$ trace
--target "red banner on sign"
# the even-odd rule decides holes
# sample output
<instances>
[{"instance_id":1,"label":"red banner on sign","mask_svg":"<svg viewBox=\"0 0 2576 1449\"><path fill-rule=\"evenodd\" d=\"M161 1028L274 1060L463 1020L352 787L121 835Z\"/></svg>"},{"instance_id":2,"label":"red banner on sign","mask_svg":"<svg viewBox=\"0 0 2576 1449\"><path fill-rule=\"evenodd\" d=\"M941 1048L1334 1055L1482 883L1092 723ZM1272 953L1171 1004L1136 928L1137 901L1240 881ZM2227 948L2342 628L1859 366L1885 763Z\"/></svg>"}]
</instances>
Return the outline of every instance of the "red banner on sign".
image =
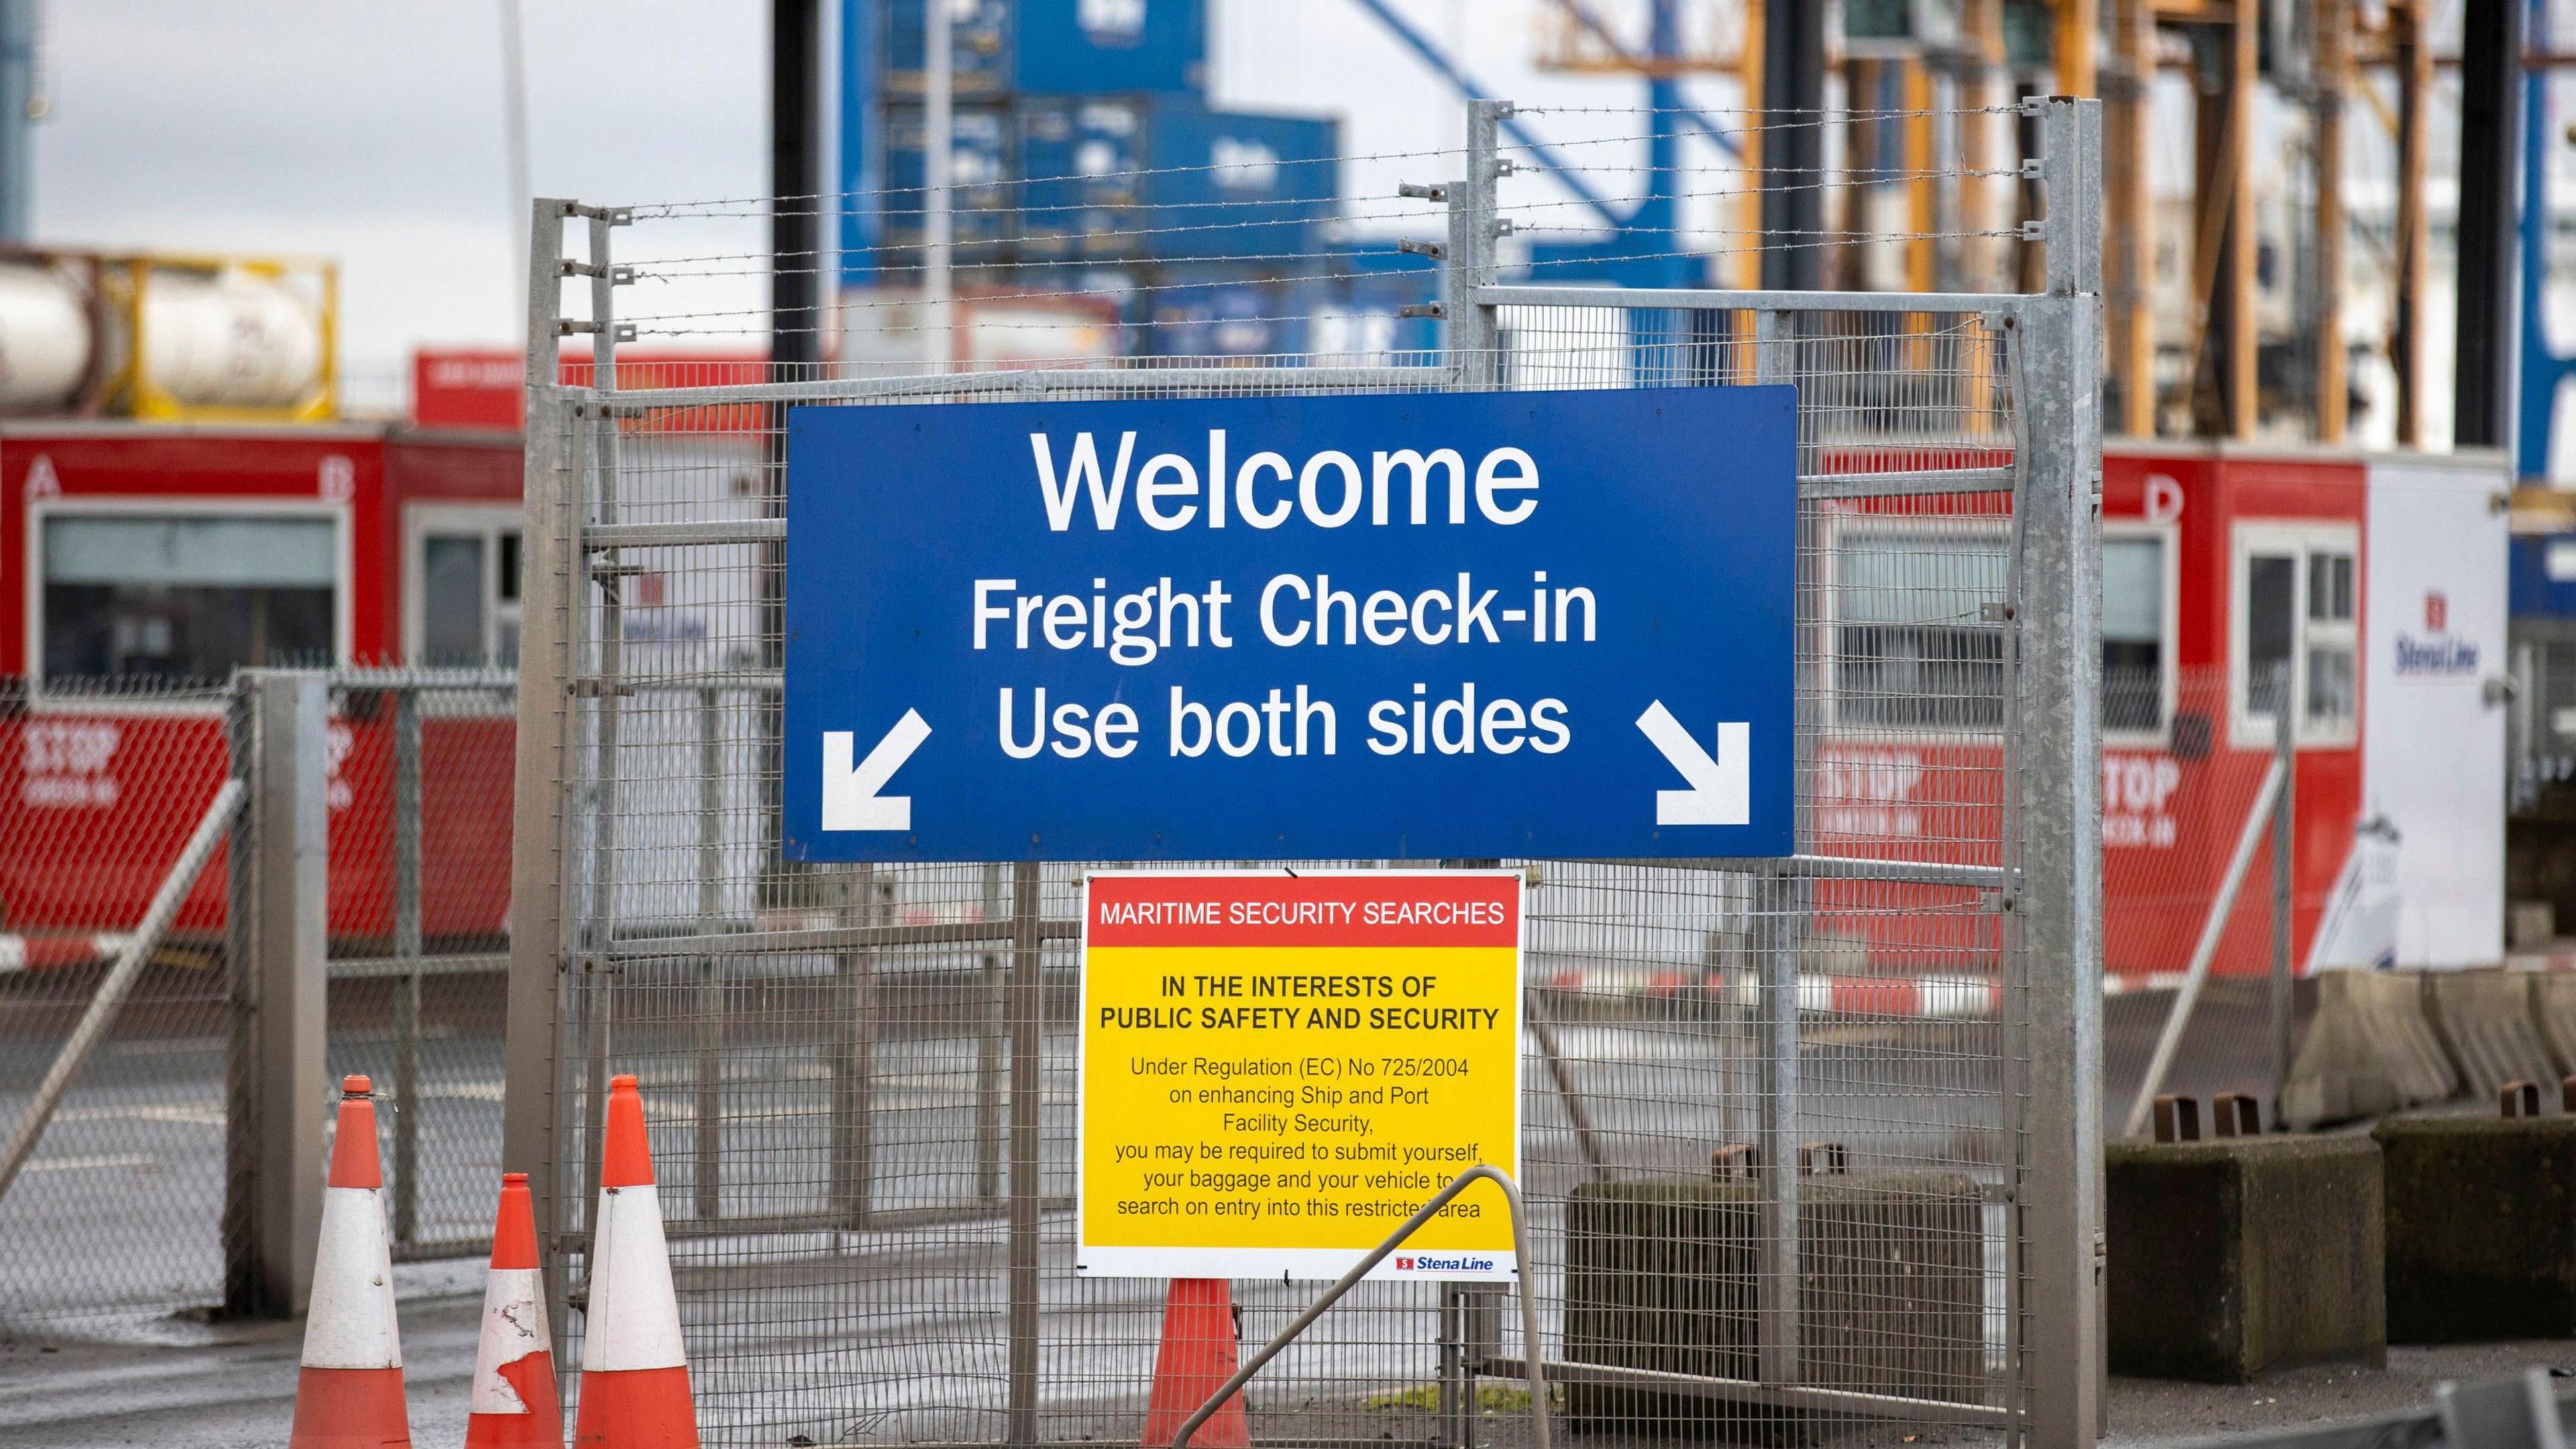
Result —
<instances>
[{"instance_id":1,"label":"red banner on sign","mask_svg":"<svg viewBox=\"0 0 2576 1449\"><path fill-rule=\"evenodd\" d=\"M1206 875L1094 876L1090 882L1088 941L1095 946L1515 946L1520 936L1517 881L1490 875L1390 875L1382 882L1347 874L1323 878L1211 874Z\"/></svg>"}]
</instances>

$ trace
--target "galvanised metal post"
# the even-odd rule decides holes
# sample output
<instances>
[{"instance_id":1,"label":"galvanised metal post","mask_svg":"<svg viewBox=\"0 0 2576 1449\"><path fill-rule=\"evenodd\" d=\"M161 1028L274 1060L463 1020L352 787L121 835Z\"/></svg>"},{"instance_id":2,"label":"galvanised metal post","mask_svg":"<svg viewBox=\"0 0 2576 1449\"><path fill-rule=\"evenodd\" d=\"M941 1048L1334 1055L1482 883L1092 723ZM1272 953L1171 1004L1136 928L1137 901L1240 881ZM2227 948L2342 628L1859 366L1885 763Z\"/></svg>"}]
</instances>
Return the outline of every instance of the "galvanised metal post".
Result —
<instances>
[{"instance_id":1,"label":"galvanised metal post","mask_svg":"<svg viewBox=\"0 0 2576 1449\"><path fill-rule=\"evenodd\" d=\"M2284 663L2275 692L2275 764L2281 783L2272 803L2271 960L2267 996L2267 1032L2271 1052L2267 1118L2277 1126L2281 1121L2282 1099L2291 1067L2293 938L2292 917L2295 853L2297 711L2304 706L2292 691L2292 670Z\"/></svg>"},{"instance_id":2,"label":"galvanised metal post","mask_svg":"<svg viewBox=\"0 0 2576 1449\"><path fill-rule=\"evenodd\" d=\"M606 1103L616 967L609 957L617 916L623 675L623 592L628 570L617 547L594 550L576 534L571 557L578 581L573 619L586 618L584 581L597 590L595 640L596 678L577 682L577 692L595 701L591 733L592 849L583 909L584 934L579 958L587 1029L587 1076L583 1098L585 1167L596 1162ZM558 330L585 329L592 337L592 398L604 403L617 392L615 343L633 330L615 322L615 290L623 271L612 263L612 230L626 218L621 210L585 206L588 260L563 268L589 278L591 320L585 324L561 323ZM598 407L586 427L593 481L586 499L577 492L571 517L577 530L592 522L609 529L620 523L619 419L607 407ZM587 1228L592 1181L585 1176L579 1204Z\"/></svg>"},{"instance_id":3,"label":"galvanised metal post","mask_svg":"<svg viewBox=\"0 0 2576 1449\"><path fill-rule=\"evenodd\" d=\"M412 1245L418 1237L420 1023L422 980L418 965L422 952L421 879L422 734L419 690L415 687L390 690L394 705L394 955L411 967L394 980L393 1125L394 1129L393 1240L396 1245Z\"/></svg>"},{"instance_id":4,"label":"galvanised metal post","mask_svg":"<svg viewBox=\"0 0 2576 1449\"><path fill-rule=\"evenodd\" d=\"M830 1210L837 1221L852 1229L864 1228L873 1210L875 1016L877 1001L874 948L860 947L835 953L834 1027L830 1044ZM827 880L839 925L863 928L878 926L876 869L872 862L834 869Z\"/></svg>"},{"instance_id":5,"label":"galvanised metal post","mask_svg":"<svg viewBox=\"0 0 2576 1449\"><path fill-rule=\"evenodd\" d=\"M1014 864L1011 901L1013 933L1009 1017L1009 1158L1007 1336L1007 1443L1014 1449L1033 1449L1038 1442L1039 1302L1041 1023L1044 996L1041 956L1039 866L1025 861Z\"/></svg>"},{"instance_id":6,"label":"galvanised metal post","mask_svg":"<svg viewBox=\"0 0 2576 1449\"><path fill-rule=\"evenodd\" d=\"M2026 1434L2032 1444L2087 1449L2100 1432L2104 1367L2101 1275L2100 969L2101 965L2099 663L2100 328L2099 102L2054 96L2038 101L2048 292L2020 312L2015 343L2025 350L2025 432L2014 503L2017 755L2006 863L2018 967L2026 973L2027 1103L2019 1225L2029 1318L2021 1378L2028 1392Z\"/></svg>"},{"instance_id":7,"label":"galvanised metal post","mask_svg":"<svg viewBox=\"0 0 2576 1449\"><path fill-rule=\"evenodd\" d=\"M231 837L228 959L234 972L236 1021L228 1158L234 1168L227 1205L227 1306L244 1315L282 1317L302 1312L309 1296L320 1223L323 1175L328 864L325 747L327 692L319 675L261 671L240 677L233 771L251 787Z\"/></svg>"},{"instance_id":8,"label":"galvanised metal post","mask_svg":"<svg viewBox=\"0 0 2576 1449\"><path fill-rule=\"evenodd\" d=\"M698 987L694 1026L696 1051L692 1181L695 1215L703 1221L721 1216L723 1063L725 1003L721 962L713 956L698 961ZM721 918L723 757L720 694L712 685L698 689L697 911L701 929Z\"/></svg>"},{"instance_id":9,"label":"galvanised metal post","mask_svg":"<svg viewBox=\"0 0 2576 1449\"><path fill-rule=\"evenodd\" d=\"M1496 186L1501 172L1497 135L1499 121L1513 111L1510 102L1474 99L1468 103L1463 178L1448 187L1449 225L1444 261L1442 305L1453 386L1470 391L1499 386L1498 335L1493 307L1478 301L1478 289L1496 281L1495 243L1499 229Z\"/></svg>"},{"instance_id":10,"label":"galvanised metal post","mask_svg":"<svg viewBox=\"0 0 2576 1449\"><path fill-rule=\"evenodd\" d=\"M1803 898L1802 883L1773 872L1756 875L1753 930L1758 964L1756 1047L1757 1074L1756 1135L1760 1161L1756 1169L1761 1184L1760 1235L1756 1267L1758 1374L1763 1384L1790 1385L1801 1379L1800 1224L1798 1145L1800 1117L1797 909ZM1796 377L1789 339L1790 317L1779 310L1765 309L1754 314L1754 382L1758 385L1791 383ZM1813 779L1812 770L1801 770L1800 780Z\"/></svg>"},{"instance_id":11,"label":"galvanised metal post","mask_svg":"<svg viewBox=\"0 0 2576 1449\"><path fill-rule=\"evenodd\" d=\"M566 819L573 547L570 400L560 382L557 326L561 312L563 227L577 210L569 200L540 199L532 203L523 474L522 625L517 702L511 912L511 961L507 1001L502 1166L528 1175L542 1241L549 1250L566 1220L557 1168L560 1124L558 1062L567 953L563 824ZM561 1253L547 1253L556 1361L565 1362L568 1278Z\"/></svg>"},{"instance_id":12,"label":"galvanised metal post","mask_svg":"<svg viewBox=\"0 0 2576 1449\"><path fill-rule=\"evenodd\" d=\"M1008 1012L1001 953L989 947L979 956L975 1085L976 1198L982 1202L1000 1197L1003 1105L1002 1050ZM988 923L1002 918L1005 907L1002 864L990 861L981 867L981 919Z\"/></svg>"}]
</instances>

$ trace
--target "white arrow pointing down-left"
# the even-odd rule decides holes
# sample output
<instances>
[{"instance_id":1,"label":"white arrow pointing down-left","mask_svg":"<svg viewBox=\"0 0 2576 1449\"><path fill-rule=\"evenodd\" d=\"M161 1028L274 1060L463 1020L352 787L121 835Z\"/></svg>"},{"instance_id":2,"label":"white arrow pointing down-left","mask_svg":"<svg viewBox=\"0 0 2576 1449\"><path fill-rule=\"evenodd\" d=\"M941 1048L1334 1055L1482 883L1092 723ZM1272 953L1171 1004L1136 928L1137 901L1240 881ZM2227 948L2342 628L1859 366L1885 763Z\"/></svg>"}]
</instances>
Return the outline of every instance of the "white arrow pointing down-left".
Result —
<instances>
[{"instance_id":1,"label":"white arrow pointing down-left","mask_svg":"<svg viewBox=\"0 0 2576 1449\"><path fill-rule=\"evenodd\" d=\"M878 793L932 731L916 710L908 710L863 760L854 765L855 734L847 731L825 731L822 736L823 762L821 828L825 831L909 831L912 799L908 796L885 796Z\"/></svg>"},{"instance_id":2,"label":"white arrow pointing down-left","mask_svg":"<svg viewBox=\"0 0 2576 1449\"><path fill-rule=\"evenodd\" d=\"M1740 825L1749 824L1749 722L1717 722L1717 754L1713 759L1658 699L1636 721L1638 727L1688 783L1690 789L1657 791L1656 818L1657 825Z\"/></svg>"}]
</instances>

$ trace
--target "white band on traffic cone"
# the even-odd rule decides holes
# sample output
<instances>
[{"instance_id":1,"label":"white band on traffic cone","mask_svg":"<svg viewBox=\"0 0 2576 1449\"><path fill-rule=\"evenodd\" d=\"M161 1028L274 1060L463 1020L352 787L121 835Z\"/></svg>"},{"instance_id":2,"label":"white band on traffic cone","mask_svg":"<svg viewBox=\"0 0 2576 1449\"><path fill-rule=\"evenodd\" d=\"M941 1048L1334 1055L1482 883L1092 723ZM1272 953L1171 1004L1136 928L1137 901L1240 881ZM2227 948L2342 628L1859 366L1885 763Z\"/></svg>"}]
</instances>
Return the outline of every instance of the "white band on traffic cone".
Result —
<instances>
[{"instance_id":1,"label":"white band on traffic cone","mask_svg":"<svg viewBox=\"0 0 2576 1449\"><path fill-rule=\"evenodd\" d=\"M402 1367L389 1248L378 1188L332 1186L325 1189L316 1262L301 1364L306 1368L377 1369Z\"/></svg>"},{"instance_id":2,"label":"white band on traffic cone","mask_svg":"<svg viewBox=\"0 0 2576 1449\"><path fill-rule=\"evenodd\" d=\"M585 1374L685 1367L685 1356L656 1188L648 1182L626 1187L606 1187L601 1190L593 1242L594 1257L582 1358Z\"/></svg>"},{"instance_id":3,"label":"white band on traffic cone","mask_svg":"<svg viewBox=\"0 0 2576 1449\"><path fill-rule=\"evenodd\" d=\"M500 1370L532 1354L551 1354L539 1269L488 1269L486 1294L469 1405L469 1414L521 1414L533 1412Z\"/></svg>"}]
</instances>

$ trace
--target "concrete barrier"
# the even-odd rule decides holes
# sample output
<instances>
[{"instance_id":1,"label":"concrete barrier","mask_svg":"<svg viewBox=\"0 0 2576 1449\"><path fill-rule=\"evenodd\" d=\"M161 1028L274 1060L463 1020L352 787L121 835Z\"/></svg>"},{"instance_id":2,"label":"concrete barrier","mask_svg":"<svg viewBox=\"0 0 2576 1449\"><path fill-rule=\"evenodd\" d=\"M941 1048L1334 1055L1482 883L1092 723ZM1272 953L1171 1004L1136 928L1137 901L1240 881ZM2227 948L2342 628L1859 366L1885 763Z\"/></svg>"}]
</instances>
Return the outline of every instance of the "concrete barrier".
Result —
<instances>
[{"instance_id":1,"label":"concrete barrier","mask_svg":"<svg viewBox=\"0 0 2576 1449\"><path fill-rule=\"evenodd\" d=\"M2550 1052L2556 1076L2576 1075L2576 972L2547 971L2530 974L2529 984L2534 1022Z\"/></svg>"},{"instance_id":2,"label":"concrete barrier","mask_svg":"<svg viewBox=\"0 0 2576 1449\"><path fill-rule=\"evenodd\" d=\"M2268 1136L2168 1144L2120 1142L2106 1148L2106 1303L2110 1370L2116 1374L2213 1382L2245 1382L2269 1368L2334 1360L2383 1365L2387 1343L2380 1149L2366 1137Z\"/></svg>"},{"instance_id":3,"label":"concrete barrier","mask_svg":"<svg viewBox=\"0 0 2576 1449\"><path fill-rule=\"evenodd\" d=\"M2382 1114L2450 1097L2458 1090L2459 1076L2426 1014L2421 972L2331 970L2317 973L2318 1008L2284 1088L2282 1112L2289 1125L2303 1129Z\"/></svg>"},{"instance_id":4,"label":"concrete barrier","mask_svg":"<svg viewBox=\"0 0 2576 1449\"><path fill-rule=\"evenodd\" d=\"M2373 1131L2384 1153L2389 1340L2398 1343L2472 1342L2576 1335L2576 1117L2426 1116L2390 1118Z\"/></svg>"},{"instance_id":5,"label":"concrete barrier","mask_svg":"<svg viewBox=\"0 0 2576 1449\"><path fill-rule=\"evenodd\" d=\"M2491 1100L2506 1082L2555 1079L2560 1075L2535 1022L2531 986L2534 974L2496 968L2426 973L2432 1020L2448 1053L2475 1097Z\"/></svg>"},{"instance_id":6,"label":"concrete barrier","mask_svg":"<svg viewBox=\"0 0 2576 1449\"><path fill-rule=\"evenodd\" d=\"M1955 1402L1977 1402L1985 1396L1982 1195L1975 1179L1962 1173L1886 1173L1805 1175L1799 1183L1799 1382L1807 1386ZM1760 1249L1761 1187L1758 1173L1745 1178L1699 1182L1589 1184L1576 1188L1567 1205L1565 1352L1569 1361L1742 1381L1762 1378L1757 1257ZM1576 1424L1625 1434L1718 1428L1748 1412L1721 1402L1644 1389L1574 1383L1566 1385L1568 1416Z\"/></svg>"}]
</instances>

